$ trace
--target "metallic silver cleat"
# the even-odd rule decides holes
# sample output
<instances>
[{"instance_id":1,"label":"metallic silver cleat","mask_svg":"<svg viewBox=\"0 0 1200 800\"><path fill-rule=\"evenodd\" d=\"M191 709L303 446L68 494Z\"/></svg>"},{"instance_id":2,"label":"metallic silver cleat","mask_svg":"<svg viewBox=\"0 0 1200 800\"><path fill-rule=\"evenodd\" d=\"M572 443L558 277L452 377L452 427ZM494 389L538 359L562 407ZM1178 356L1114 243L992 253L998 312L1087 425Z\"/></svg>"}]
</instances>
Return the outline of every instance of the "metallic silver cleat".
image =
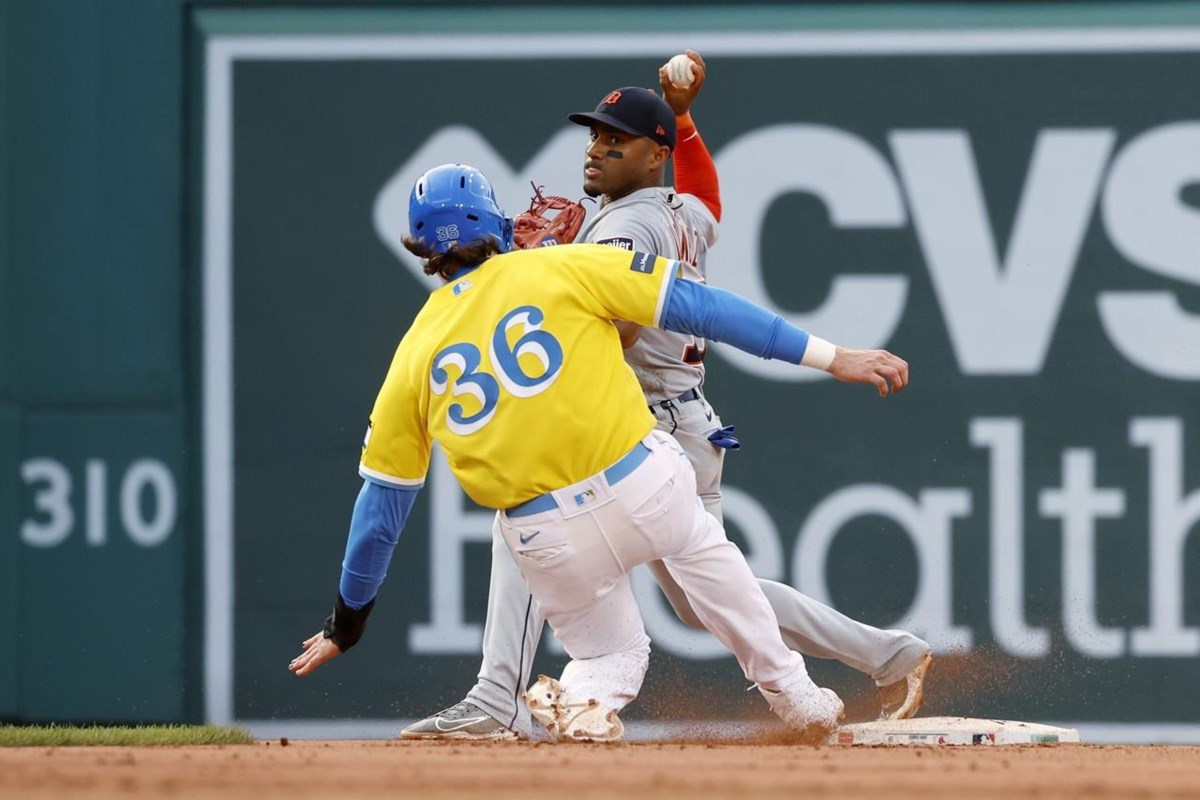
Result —
<instances>
[{"instance_id":1,"label":"metallic silver cleat","mask_svg":"<svg viewBox=\"0 0 1200 800\"><path fill-rule=\"evenodd\" d=\"M470 701L465 700L411 725L401 731L400 738L407 739L463 740L489 741L514 740L520 738L517 733L494 718Z\"/></svg>"}]
</instances>

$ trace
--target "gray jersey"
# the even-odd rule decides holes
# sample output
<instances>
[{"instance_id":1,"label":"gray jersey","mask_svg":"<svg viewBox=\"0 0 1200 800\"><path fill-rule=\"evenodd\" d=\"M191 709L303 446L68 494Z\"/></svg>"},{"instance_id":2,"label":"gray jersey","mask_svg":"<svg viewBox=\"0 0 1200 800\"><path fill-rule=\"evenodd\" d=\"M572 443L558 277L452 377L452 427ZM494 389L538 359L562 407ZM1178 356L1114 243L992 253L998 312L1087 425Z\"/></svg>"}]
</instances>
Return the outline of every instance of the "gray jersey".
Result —
<instances>
[{"instance_id":1,"label":"gray jersey","mask_svg":"<svg viewBox=\"0 0 1200 800\"><path fill-rule=\"evenodd\" d=\"M590 219L577 237L575 242L605 244L632 251L648 252L679 260L683 267L683 278L704 282L706 253L717 239L717 221L702 201L693 195L677 193L672 187L652 187L639 190L605 205ZM648 402L658 402L676 397L702 384L704 379L703 360L706 344L702 338L644 327L636 344L625 351L625 358L635 373Z\"/></svg>"}]
</instances>

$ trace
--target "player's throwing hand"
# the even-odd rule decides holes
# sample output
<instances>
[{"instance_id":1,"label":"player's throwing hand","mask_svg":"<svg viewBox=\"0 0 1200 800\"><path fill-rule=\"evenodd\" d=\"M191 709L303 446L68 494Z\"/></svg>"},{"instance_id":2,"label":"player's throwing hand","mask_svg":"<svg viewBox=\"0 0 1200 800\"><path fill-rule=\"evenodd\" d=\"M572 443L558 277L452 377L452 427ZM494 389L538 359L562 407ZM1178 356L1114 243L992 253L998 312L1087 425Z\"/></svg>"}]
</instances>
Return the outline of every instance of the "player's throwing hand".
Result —
<instances>
[{"instance_id":1,"label":"player's throwing hand","mask_svg":"<svg viewBox=\"0 0 1200 800\"><path fill-rule=\"evenodd\" d=\"M909 377L909 367L906 361L885 350L859 350L837 347L836 354L826 370L837 379L845 382L868 383L874 385L881 397L901 390L907 385Z\"/></svg>"},{"instance_id":2,"label":"player's throwing hand","mask_svg":"<svg viewBox=\"0 0 1200 800\"><path fill-rule=\"evenodd\" d=\"M678 85L672 81L668 66L670 62L660 67L658 74L663 91L664 99L678 117L689 112L692 103L699 92L705 78L705 63L697 52L689 49L685 53L692 63L691 70L691 82L684 85Z\"/></svg>"}]
</instances>

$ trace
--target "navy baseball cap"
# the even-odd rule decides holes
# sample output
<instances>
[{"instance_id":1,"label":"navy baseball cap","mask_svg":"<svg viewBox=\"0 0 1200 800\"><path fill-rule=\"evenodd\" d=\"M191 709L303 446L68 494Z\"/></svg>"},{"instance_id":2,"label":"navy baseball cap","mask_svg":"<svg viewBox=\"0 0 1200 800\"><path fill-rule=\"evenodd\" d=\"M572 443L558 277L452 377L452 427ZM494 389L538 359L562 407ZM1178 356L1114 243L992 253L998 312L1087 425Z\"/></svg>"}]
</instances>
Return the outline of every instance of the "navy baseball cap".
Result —
<instances>
[{"instance_id":1,"label":"navy baseball cap","mask_svg":"<svg viewBox=\"0 0 1200 800\"><path fill-rule=\"evenodd\" d=\"M674 150L677 130L674 112L664 99L651 89L630 86L611 91L601 100L594 112L582 112L570 114L568 118L571 122L585 126L600 123L629 134L647 137Z\"/></svg>"}]
</instances>

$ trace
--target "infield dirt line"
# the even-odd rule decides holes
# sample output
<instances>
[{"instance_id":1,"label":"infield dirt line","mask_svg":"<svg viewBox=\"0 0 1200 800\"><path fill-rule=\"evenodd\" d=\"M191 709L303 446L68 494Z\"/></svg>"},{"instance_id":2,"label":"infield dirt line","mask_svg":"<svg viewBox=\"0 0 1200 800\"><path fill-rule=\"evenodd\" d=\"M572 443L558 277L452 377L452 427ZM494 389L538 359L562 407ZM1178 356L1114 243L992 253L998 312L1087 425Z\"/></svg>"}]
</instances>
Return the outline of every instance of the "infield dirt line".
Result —
<instances>
[{"instance_id":1,"label":"infield dirt line","mask_svg":"<svg viewBox=\"0 0 1200 800\"><path fill-rule=\"evenodd\" d=\"M528 798L534 792L577 798L649 798L653 800L708 798L931 798L1079 797L1124 799L1134 797L1194 798L1200 782L1200 747L1057 745L992 747L794 747L773 745L681 744L556 745L545 743L296 742L283 746L277 740L242 746L135 748L14 748L0 751L0 796L37 800L172 798L272 800L306 798L349 800L381 798Z\"/></svg>"}]
</instances>

